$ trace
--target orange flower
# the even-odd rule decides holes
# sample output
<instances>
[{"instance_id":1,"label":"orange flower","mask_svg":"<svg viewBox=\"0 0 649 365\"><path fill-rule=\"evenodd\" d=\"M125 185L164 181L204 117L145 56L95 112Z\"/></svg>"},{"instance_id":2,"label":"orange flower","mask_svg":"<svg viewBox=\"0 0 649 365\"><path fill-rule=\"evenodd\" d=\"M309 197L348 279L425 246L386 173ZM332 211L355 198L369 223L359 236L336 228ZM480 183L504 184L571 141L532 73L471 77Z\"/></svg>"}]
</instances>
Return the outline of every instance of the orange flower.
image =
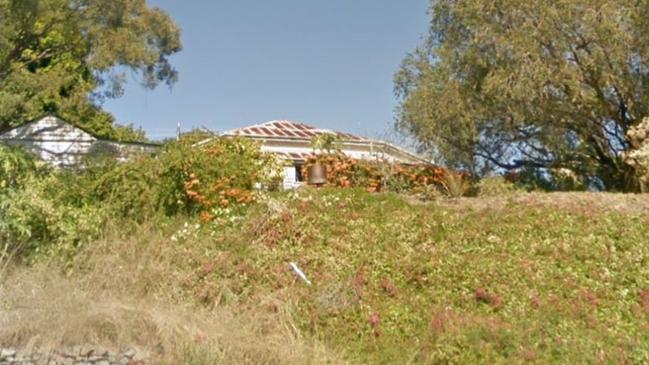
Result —
<instances>
[{"instance_id":1,"label":"orange flower","mask_svg":"<svg viewBox=\"0 0 649 365\"><path fill-rule=\"evenodd\" d=\"M210 222L214 220L215 216L211 214L206 211L202 211L200 214L200 221L204 223Z\"/></svg>"}]
</instances>

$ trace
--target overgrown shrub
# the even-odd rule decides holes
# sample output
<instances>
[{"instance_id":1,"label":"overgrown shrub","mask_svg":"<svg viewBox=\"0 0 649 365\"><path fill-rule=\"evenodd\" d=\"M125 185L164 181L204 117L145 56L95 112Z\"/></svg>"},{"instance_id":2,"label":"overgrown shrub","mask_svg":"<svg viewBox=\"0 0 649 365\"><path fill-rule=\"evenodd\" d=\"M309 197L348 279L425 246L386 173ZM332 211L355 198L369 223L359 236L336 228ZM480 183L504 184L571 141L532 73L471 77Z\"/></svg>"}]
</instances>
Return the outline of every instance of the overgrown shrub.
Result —
<instances>
[{"instance_id":1,"label":"overgrown shrub","mask_svg":"<svg viewBox=\"0 0 649 365\"><path fill-rule=\"evenodd\" d=\"M2 252L53 253L64 256L75 251L82 244L100 236L106 222L140 223L164 215L189 214L199 216L206 222L222 216L222 209L230 209L248 204L256 199L258 187L275 188L281 180L282 163L273 156L261 152L258 145L248 140L216 138L201 147L184 140L168 143L161 152L153 156L143 156L133 161L118 163L114 159L102 158L85 160L82 168L52 171L48 174L34 175L36 163L21 152L7 149L1 152L13 158L2 162L2 177L5 187L0 192L0 242L5 248Z\"/></svg>"},{"instance_id":2,"label":"overgrown shrub","mask_svg":"<svg viewBox=\"0 0 649 365\"><path fill-rule=\"evenodd\" d=\"M309 167L319 163L325 166L328 180L328 186L343 187L356 187L363 188L370 192L387 191L418 194L425 190L430 197L430 189L433 188L449 196L459 196L466 195L472 187L467 174L459 172L453 172L435 165L413 165L390 163L386 161L357 160L341 153L313 154L306 161L302 168L303 174L308 181Z\"/></svg>"},{"instance_id":3,"label":"overgrown shrub","mask_svg":"<svg viewBox=\"0 0 649 365\"><path fill-rule=\"evenodd\" d=\"M70 204L63 204L50 191L51 184L59 177L54 174L38 178L32 178L27 180L23 189L15 189L3 197L0 203L0 241L5 247L4 254L37 253L49 253L56 252L64 256L71 254L82 244L98 237L107 217L103 208L95 205L85 204L74 205Z\"/></svg>"},{"instance_id":4,"label":"overgrown shrub","mask_svg":"<svg viewBox=\"0 0 649 365\"><path fill-rule=\"evenodd\" d=\"M446 195L452 198L457 198L469 195L472 191L473 186L463 173L449 171L442 175L441 179L440 184L442 188L442 192Z\"/></svg>"},{"instance_id":5,"label":"overgrown shrub","mask_svg":"<svg viewBox=\"0 0 649 365\"><path fill-rule=\"evenodd\" d=\"M218 206L224 207L249 202L255 199L256 187L276 188L281 180L281 164L275 157L261 152L257 144L243 139L215 138L210 142L200 146L194 145L195 137L188 140L173 141L167 144L161 152L151 157L144 157L125 163L106 163L101 161L76 174L82 176L79 190L86 190L95 203L105 205L116 217L134 219L140 221L160 213L169 216L177 214L194 214L206 211Z\"/></svg>"},{"instance_id":6,"label":"overgrown shrub","mask_svg":"<svg viewBox=\"0 0 649 365\"><path fill-rule=\"evenodd\" d=\"M282 162L274 156L260 151L258 143L242 138L215 138L209 142L198 147L182 141L170 144L166 150L158 156L160 169L159 176L159 197L167 213L183 210L193 213L202 212L204 218L210 217L212 209L220 207L224 208L234 205L251 203L256 197L258 188L276 189L281 181Z\"/></svg>"},{"instance_id":7,"label":"overgrown shrub","mask_svg":"<svg viewBox=\"0 0 649 365\"><path fill-rule=\"evenodd\" d=\"M98 176L94 182L92 194L94 199L105 204L116 217L127 218L137 221L142 221L155 214L157 210L158 198L156 192L156 174L150 159L139 159L139 160L123 164L117 164L109 170Z\"/></svg>"},{"instance_id":8,"label":"overgrown shrub","mask_svg":"<svg viewBox=\"0 0 649 365\"><path fill-rule=\"evenodd\" d=\"M497 196L507 194L515 191L516 189L514 183L508 180L502 176L490 176L482 179L477 183L476 189L479 196Z\"/></svg>"},{"instance_id":9,"label":"overgrown shrub","mask_svg":"<svg viewBox=\"0 0 649 365\"><path fill-rule=\"evenodd\" d=\"M0 144L0 191L2 190L20 186L25 179L29 176L37 173L41 167L39 167L34 156L28 152L21 148Z\"/></svg>"}]
</instances>

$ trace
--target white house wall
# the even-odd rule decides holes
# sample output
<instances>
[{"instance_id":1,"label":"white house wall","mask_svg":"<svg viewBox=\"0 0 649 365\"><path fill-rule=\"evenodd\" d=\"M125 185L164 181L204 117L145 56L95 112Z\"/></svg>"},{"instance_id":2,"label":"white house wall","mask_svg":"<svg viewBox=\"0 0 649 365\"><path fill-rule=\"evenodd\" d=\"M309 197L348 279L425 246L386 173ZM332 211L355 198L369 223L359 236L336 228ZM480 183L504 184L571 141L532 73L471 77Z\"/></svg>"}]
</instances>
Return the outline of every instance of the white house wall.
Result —
<instances>
[{"instance_id":1,"label":"white house wall","mask_svg":"<svg viewBox=\"0 0 649 365\"><path fill-rule=\"evenodd\" d=\"M20 146L33 153L44 161L54 166L63 166L72 165L78 162L80 158L90 150L97 139L82 130L64 122L56 117L49 116L35 122L29 123L11 130L0 136L0 140L12 145Z\"/></svg>"},{"instance_id":2,"label":"white house wall","mask_svg":"<svg viewBox=\"0 0 649 365\"><path fill-rule=\"evenodd\" d=\"M36 140L44 142L49 141L65 141L88 142L95 141L96 138L82 130L72 125L67 123L56 117L48 116L34 122L23 125L8 131L0 136L0 139L7 139L28 141L32 140Z\"/></svg>"},{"instance_id":3,"label":"white house wall","mask_svg":"<svg viewBox=\"0 0 649 365\"><path fill-rule=\"evenodd\" d=\"M392 152L382 144L372 145L367 142L362 144L343 144L340 149L341 152L350 157L357 159L379 159L390 162L401 163L414 163L412 164L422 163L422 161L413 158L396 149ZM269 140L261 142L261 149L263 152L276 153L305 155L312 154L314 151L310 144L300 141L278 141Z\"/></svg>"},{"instance_id":4,"label":"white house wall","mask_svg":"<svg viewBox=\"0 0 649 365\"><path fill-rule=\"evenodd\" d=\"M49 164L56 167L62 167L76 165L80 163L83 157L88 155L105 153L116 156L118 160L125 160L131 155L137 153L151 153L156 147L152 145L123 143L98 139L86 132L56 117L49 116L34 122L25 124L0 135L0 142L22 147L31 152Z\"/></svg>"},{"instance_id":5,"label":"white house wall","mask_svg":"<svg viewBox=\"0 0 649 365\"><path fill-rule=\"evenodd\" d=\"M343 144L340 149L341 152L350 157L357 159L362 159L371 160L380 159L384 161L399 163L421 163L421 160L416 160L406 154L395 148L394 151L386 151L386 146L381 144L374 146L367 143L361 144ZM265 140L261 141L261 151L268 153L277 153L283 155L294 155L305 156L315 152L308 142L296 140L291 141L283 140ZM283 185L285 189L290 189L298 187L303 184L296 180L296 170L302 161L296 160L293 166L286 167L284 171L284 176Z\"/></svg>"}]
</instances>

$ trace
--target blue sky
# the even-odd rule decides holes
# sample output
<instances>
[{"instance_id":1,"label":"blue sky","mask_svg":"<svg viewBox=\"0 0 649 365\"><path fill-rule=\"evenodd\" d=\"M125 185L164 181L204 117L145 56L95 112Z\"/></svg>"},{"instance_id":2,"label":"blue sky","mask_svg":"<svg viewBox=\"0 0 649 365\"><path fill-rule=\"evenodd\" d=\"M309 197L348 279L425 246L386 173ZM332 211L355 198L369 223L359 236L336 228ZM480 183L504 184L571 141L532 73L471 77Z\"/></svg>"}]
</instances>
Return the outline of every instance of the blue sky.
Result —
<instances>
[{"instance_id":1,"label":"blue sky","mask_svg":"<svg viewBox=\"0 0 649 365\"><path fill-rule=\"evenodd\" d=\"M186 1L169 0L149 0L149 4L165 9L183 29L183 50L172 59L180 74L179 82L171 89L163 85L153 91L146 91L135 80L128 83L124 97L104 103L104 107L116 116L117 121L143 127L150 138L157 139L174 135L177 122L181 122L184 131L198 126L220 131L274 119L296 120L321 127L340 130L372 137L382 136L392 128L397 101L393 93L393 76L404 56L418 45L427 30L429 0L234 0L227 1L201 0Z\"/></svg>"}]
</instances>

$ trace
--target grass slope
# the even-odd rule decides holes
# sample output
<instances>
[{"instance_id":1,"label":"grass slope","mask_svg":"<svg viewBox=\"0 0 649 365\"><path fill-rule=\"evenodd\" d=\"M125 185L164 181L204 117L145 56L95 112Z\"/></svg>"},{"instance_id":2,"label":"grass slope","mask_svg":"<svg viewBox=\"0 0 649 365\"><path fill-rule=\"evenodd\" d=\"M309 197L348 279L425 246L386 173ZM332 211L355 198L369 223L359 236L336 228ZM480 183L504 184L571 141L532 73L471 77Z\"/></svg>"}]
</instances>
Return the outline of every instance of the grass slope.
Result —
<instances>
[{"instance_id":1,"label":"grass slope","mask_svg":"<svg viewBox=\"0 0 649 365\"><path fill-rule=\"evenodd\" d=\"M226 364L246 352L258 354L243 359L252 363L555 363L649 363L649 210L648 197L603 195L611 204L601 204L597 195L513 195L499 198L478 198L422 204L391 194L371 194L354 190L308 190L271 196L226 223L197 229L176 220L140 227L127 238L114 233L80 253L69 267L65 280L73 280L77 289L132 300L195 308L193 322L226 312L238 325L217 331L219 320L204 328L198 341L194 332L187 332L183 349L202 341ZM0 341L24 342L38 334L39 329L26 329L8 319L0 331ZM100 329L93 338L116 346L140 341L144 347L151 343L135 336L105 336ZM31 300L6 301L4 313L20 313ZM295 277L288 262L296 262L314 284L310 286ZM181 345L160 340L159 356ZM247 334L239 341L223 341L225 332L235 337L239 327ZM259 352L248 343L259 337ZM13 275L23 275L33 269L16 269Z\"/></svg>"}]
</instances>

